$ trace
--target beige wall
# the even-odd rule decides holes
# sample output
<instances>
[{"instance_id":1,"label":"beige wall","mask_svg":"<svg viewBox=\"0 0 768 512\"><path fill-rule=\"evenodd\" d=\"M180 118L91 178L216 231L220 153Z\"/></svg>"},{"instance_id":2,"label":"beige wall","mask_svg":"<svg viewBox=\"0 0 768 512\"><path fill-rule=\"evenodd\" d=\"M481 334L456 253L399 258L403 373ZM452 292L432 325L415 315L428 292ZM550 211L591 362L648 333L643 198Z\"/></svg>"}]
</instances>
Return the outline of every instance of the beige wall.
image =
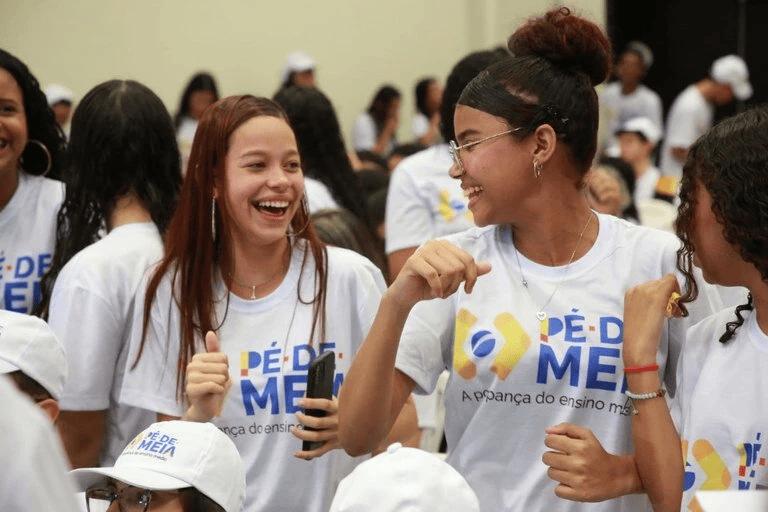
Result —
<instances>
[{"instance_id":1,"label":"beige wall","mask_svg":"<svg viewBox=\"0 0 768 512\"><path fill-rule=\"evenodd\" d=\"M417 79L428 74L444 79L454 62L470 51L502 43L518 23L530 15L541 12L555 2L530 0L223 0L219 2L199 0L0 0L0 46L24 59L42 83L57 82L71 87L79 98L96 83L116 77L137 79L154 89L173 113L188 76L199 70L210 70L217 78L222 94L251 93L270 96L276 89L285 56L293 50L304 49L318 61L318 83L336 105L346 136L356 115L365 108L378 84L391 81L404 92L400 140L407 140L413 101L412 90ZM604 0L578 0L570 3L583 13L602 23Z\"/></svg>"}]
</instances>

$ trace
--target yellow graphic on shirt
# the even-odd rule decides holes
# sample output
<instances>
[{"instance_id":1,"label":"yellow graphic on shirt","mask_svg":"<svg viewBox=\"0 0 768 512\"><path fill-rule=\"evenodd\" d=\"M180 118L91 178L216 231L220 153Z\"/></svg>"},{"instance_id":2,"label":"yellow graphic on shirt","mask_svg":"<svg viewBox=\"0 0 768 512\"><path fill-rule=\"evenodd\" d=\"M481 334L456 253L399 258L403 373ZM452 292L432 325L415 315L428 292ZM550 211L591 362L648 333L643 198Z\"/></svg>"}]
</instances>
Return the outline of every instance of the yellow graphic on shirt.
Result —
<instances>
[{"instance_id":1,"label":"yellow graphic on shirt","mask_svg":"<svg viewBox=\"0 0 768 512\"><path fill-rule=\"evenodd\" d=\"M440 216L447 222L452 222L462 215L469 221L473 221L473 217L471 212L468 208L465 200L457 199L452 199L449 191L444 189L439 191L437 210Z\"/></svg>"},{"instance_id":2,"label":"yellow graphic on shirt","mask_svg":"<svg viewBox=\"0 0 768 512\"><path fill-rule=\"evenodd\" d=\"M505 380L512 370L518 363L530 346L531 342L529 335L523 329L515 317L508 313L503 313L498 315L494 321L495 328L502 334L506 341L495 358L491 367L491 371L495 373L500 380Z\"/></svg>"},{"instance_id":3,"label":"yellow graphic on shirt","mask_svg":"<svg viewBox=\"0 0 768 512\"><path fill-rule=\"evenodd\" d=\"M466 380L473 379L476 374L476 365L469 357L463 347L464 340L466 340L470 330L477 320L473 314L467 310L462 308L457 313L455 325L455 332L453 365L456 372Z\"/></svg>"},{"instance_id":4,"label":"yellow graphic on shirt","mask_svg":"<svg viewBox=\"0 0 768 512\"><path fill-rule=\"evenodd\" d=\"M700 439L693 443L692 453L695 459L706 475L706 479L703 484L698 488L701 490L721 490L729 488L731 481L731 476L725 463L709 441L704 439Z\"/></svg>"},{"instance_id":5,"label":"yellow graphic on shirt","mask_svg":"<svg viewBox=\"0 0 768 512\"><path fill-rule=\"evenodd\" d=\"M503 339L503 343L497 351L497 335L486 329L471 330L478 320L468 309L461 308L457 314L455 328L453 366L456 373L466 380L474 379L478 371L476 361L495 353L490 369L500 380L505 380L517 365L531 345L531 339L514 316L508 313L501 313L494 318L494 326ZM465 347L465 343L469 339L469 347Z\"/></svg>"}]
</instances>

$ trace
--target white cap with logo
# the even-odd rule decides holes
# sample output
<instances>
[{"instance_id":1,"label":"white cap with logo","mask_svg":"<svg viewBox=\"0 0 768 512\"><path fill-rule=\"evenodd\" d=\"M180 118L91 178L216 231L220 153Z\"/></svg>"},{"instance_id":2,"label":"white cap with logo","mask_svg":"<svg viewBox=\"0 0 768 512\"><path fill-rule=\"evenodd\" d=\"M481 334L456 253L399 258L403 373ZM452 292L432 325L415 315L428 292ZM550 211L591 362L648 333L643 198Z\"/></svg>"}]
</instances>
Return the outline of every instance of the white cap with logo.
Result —
<instances>
[{"instance_id":1,"label":"white cap with logo","mask_svg":"<svg viewBox=\"0 0 768 512\"><path fill-rule=\"evenodd\" d=\"M152 490L171 490L193 487L221 506L227 512L242 512L245 498L245 473L240 456L234 444L228 437L212 424L183 421L167 421L152 424L129 443L115 462L114 467L76 469L71 472L79 491L84 491L108 477L135 487Z\"/></svg>"},{"instance_id":2,"label":"white cap with logo","mask_svg":"<svg viewBox=\"0 0 768 512\"><path fill-rule=\"evenodd\" d=\"M616 135L623 133L639 133L650 143L655 146L661 138L661 131L652 120L646 117L635 117L627 121L616 131Z\"/></svg>"},{"instance_id":3,"label":"white cap with logo","mask_svg":"<svg viewBox=\"0 0 768 512\"><path fill-rule=\"evenodd\" d=\"M315 69L316 65L315 60L309 55L301 51L297 51L290 53L287 57L283 71L282 78L283 83L289 77L291 73L307 71Z\"/></svg>"},{"instance_id":4,"label":"white cap with logo","mask_svg":"<svg viewBox=\"0 0 768 512\"><path fill-rule=\"evenodd\" d=\"M5 374L20 371L40 384L56 401L61 397L67 375L67 364L64 348L46 322L37 317L0 309L0 374Z\"/></svg>"},{"instance_id":5,"label":"white cap with logo","mask_svg":"<svg viewBox=\"0 0 768 512\"><path fill-rule=\"evenodd\" d=\"M749 80L749 74L747 66L743 59L736 55L727 55L714 61L710 73L711 78L716 82L730 85L736 98L740 100L747 100L752 96L753 90Z\"/></svg>"},{"instance_id":6,"label":"white cap with logo","mask_svg":"<svg viewBox=\"0 0 768 512\"><path fill-rule=\"evenodd\" d=\"M329 512L398 512L404 510L416 512L422 511L453 510L465 512L479 512L479 502L473 490L462 476L452 467L434 454L419 449L402 447L401 443L394 443L384 452L360 464L340 483Z\"/></svg>"}]
</instances>

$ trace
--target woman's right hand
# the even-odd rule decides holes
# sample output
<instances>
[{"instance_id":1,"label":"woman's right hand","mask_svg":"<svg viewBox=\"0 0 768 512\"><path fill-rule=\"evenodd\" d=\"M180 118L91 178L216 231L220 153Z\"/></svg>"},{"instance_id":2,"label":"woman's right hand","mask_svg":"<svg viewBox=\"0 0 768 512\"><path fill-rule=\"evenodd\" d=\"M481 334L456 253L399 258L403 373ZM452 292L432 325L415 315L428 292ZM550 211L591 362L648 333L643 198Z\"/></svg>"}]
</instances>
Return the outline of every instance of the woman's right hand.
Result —
<instances>
[{"instance_id":1,"label":"woman's right hand","mask_svg":"<svg viewBox=\"0 0 768 512\"><path fill-rule=\"evenodd\" d=\"M655 361L664 322L668 316L667 309L670 303L672 294L680 291L677 279L674 274L667 274L662 279L650 281L632 288L625 293L624 312L623 345L622 349L624 366L634 366L651 364ZM680 316L679 310L675 306L672 310L672 316Z\"/></svg>"},{"instance_id":2,"label":"woman's right hand","mask_svg":"<svg viewBox=\"0 0 768 512\"><path fill-rule=\"evenodd\" d=\"M492 266L486 262L475 262L472 256L452 243L442 240L433 240L420 247L408 259L387 292L390 297L403 307L410 309L418 302L435 298L445 298L453 294L463 282L466 293L471 293L479 277L490 272Z\"/></svg>"},{"instance_id":3,"label":"woman's right hand","mask_svg":"<svg viewBox=\"0 0 768 512\"><path fill-rule=\"evenodd\" d=\"M220 351L220 344L216 335L212 330L206 334L205 343L207 352L195 354L186 369L186 397L190 406L182 419L190 421L206 422L221 414L226 395L231 385L227 355Z\"/></svg>"}]
</instances>

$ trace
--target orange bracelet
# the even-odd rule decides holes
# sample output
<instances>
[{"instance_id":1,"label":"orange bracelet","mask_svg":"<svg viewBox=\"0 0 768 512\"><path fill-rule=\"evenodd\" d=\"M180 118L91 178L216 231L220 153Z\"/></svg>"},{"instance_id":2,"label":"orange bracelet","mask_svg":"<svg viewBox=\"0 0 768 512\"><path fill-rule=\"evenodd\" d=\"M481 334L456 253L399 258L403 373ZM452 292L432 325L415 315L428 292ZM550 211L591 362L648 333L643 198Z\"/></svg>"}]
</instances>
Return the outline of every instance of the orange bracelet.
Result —
<instances>
[{"instance_id":1,"label":"orange bracelet","mask_svg":"<svg viewBox=\"0 0 768 512\"><path fill-rule=\"evenodd\" d=\"M655 363L650 365L630 367L625 367L624 370L625 373L639 373L653 371L657 371L659 368L658 364Z\"/></svg>"}]
</instances>

